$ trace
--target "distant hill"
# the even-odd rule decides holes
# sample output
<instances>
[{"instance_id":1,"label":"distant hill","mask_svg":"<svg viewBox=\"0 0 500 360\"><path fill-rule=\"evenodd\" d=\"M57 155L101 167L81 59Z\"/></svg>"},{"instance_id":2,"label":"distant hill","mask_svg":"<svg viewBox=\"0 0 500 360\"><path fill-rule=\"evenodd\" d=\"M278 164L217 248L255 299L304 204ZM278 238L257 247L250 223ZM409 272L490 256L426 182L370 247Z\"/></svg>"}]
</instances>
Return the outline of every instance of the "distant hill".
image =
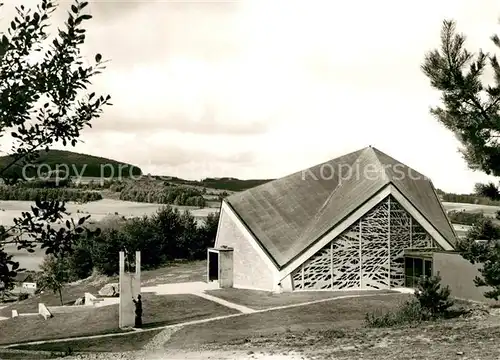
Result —
<instances>
[{"instance_id":1,"label":"distant hill","mask_svg":"<svg viewBox=\"0 0 500 360\"><path fill-rule=\"evenodd\" d=\"M137 176L142 175L142 170L138 167L130 164L124 163L110 159L68 151L59 150L39 151L40 156L34 161L32 165L26 168L26 175L31 177L36 175L36 167L40 167L40 172L45 173L58 170L66 170L65 164L69 170L71 176L95 177L99 177L103 176L108 177L112 176L119 177L121 167L121 177ZM12 155L0 157L0 169L8 165L13 160ZM7 170L7 173L14 171L19 172L23 164L21 163Z\"/></svg>"},{"instance_id":2,"label":"distant hill","mask_svg":"<svg viewBox=\"0 0 500 360\"><path fill-rule=\"evenodd\" d=\"M207 178L202 180L201 182L205 187L231 191L241 191L249 189L263 184L271 181L274 179L253 179L243 180L234 178L221 177L223 178Z\"/></svg>"},{"instance_id":3,"label":"distant hill","mask_svg":"<svg viewBox=\"0 0 500 360\"><path fill-rule=\"evenodd\" d=\"M219 190L223 190L237 192L246 190L271 181L274 179L250 179L244 180L230 177L212 178L206 178L200 181L194 180L188 180L176 177L155 176L155 178L164 180L171 183L178 184L196 186L215 189Z\"/></svg>"}]
</instances>

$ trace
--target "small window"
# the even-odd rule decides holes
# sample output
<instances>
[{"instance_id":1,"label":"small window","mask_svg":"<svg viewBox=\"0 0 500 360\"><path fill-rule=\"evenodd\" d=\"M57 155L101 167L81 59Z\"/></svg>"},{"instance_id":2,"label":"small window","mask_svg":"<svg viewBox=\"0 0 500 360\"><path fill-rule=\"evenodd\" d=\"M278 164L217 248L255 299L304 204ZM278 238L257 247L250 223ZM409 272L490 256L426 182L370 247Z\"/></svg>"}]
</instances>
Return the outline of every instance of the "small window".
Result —
<instances>
[{"instance_id":1,"label":"small window","mask_svg":"<svg viewBox=\"0 0 500 360\"><path fill-rule=\"evenodd\" d=\"M405 257L405 275L408 276L413 276L413 258Z\"/></svg>"}]
</instances>

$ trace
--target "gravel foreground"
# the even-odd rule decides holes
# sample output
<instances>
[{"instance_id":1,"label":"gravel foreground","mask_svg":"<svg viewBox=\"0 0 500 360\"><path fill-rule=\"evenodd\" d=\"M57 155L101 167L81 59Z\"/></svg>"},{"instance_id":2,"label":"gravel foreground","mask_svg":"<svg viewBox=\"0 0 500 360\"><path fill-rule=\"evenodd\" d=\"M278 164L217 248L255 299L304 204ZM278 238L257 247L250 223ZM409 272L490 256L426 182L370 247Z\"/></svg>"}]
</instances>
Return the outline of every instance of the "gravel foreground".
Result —
<instances>
[{"instance_id":1,"label":"gravel foreground","mask_svg":"<svg viewBox=\"0 0 500 360\"><path fill-rule=\"evenodd\" d=\"M305 360L310 358L300 354L271 354L236 351L210 351L196 352L178 352L174 353L162 352L136 352L133 354L128 354L124 353L120 354L113 354L111 357L110 354L90 354L73 357L66 357L63 359L74 360L114 360L118 359L127 360L203 360L207 359L220 360L295 360Z\"/></svg>"}]
</instances>

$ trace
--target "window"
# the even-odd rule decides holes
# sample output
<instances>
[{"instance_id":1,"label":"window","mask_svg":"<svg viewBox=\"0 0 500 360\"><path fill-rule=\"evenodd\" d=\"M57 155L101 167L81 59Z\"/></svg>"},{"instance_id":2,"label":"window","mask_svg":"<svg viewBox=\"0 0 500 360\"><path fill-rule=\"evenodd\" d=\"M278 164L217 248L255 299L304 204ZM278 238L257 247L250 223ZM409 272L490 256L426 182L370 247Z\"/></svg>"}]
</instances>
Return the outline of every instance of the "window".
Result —
<instances>
[{"instance_id":1,"label":"window","mask_svg":"<svg viewBox=\"0 0 500 360\"><path fill-rule=\"evenodd\" d=\"M416 287L419 279L423 276L427 277L432 275L432 260L426 260L419 258L405 257L405 287Z\"/></svg>"},{"instance_id":2,"label":"window","mask_svg":"<svg viewBox=\"0 0 500 360\"><path fill-rule=\"evenodd\" d=\"M415 258L414 261L414 265L413 276L418 278L419 277L423 275L424 275L423 266L423 260L419 258Z\"/></svg>"},{"instance_id":3,"label":"window","mask_svg":"<svg viewBox=\"0 0 500 360\"><path fill-rule=\"evenodd\" d=\"M412 287L414 286L413 271L414 259L409 257L405 257L405 281L406 287Z\"/></svg>"},{"instance_id":4,"label":"window","mask_svg":"<svg viewBox=\"0 0 500 360\"><path fill-rule=\"evenodd\" d=\"M405 275L408 276L413 276L413 258L406 257L405 260Z\"/></svg>"}]
</instances>

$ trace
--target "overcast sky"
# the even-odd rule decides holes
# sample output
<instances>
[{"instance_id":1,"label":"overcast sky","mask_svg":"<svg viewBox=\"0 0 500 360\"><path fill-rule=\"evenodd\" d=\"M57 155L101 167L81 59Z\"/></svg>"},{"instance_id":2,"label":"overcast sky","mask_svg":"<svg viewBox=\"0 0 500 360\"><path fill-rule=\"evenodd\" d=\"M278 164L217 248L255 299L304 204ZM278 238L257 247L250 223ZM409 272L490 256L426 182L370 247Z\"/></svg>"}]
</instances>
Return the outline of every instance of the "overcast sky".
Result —
<instances>
[{"instance_id":1,"label":"overcast sky","mask_svg":"<svg viewBox=\"0 0 500 360\"><path fill-rule=\"evenodd\" d=\"M139 165L146 172L197 179L209 176L230 176L242 178L264 178L279 177L369 145L374 146L431 178L436 187L455 192L471 192L475 182L488 180L487 176L469 171L457 149L459 144L452 134L429 115L428 107L439 102L439 94L433 91L420 69L425 52L439 45L440 25L445 17L457 20L459 30L467 34L469 48L492 50L490 35L499 32L500 2L491 0L349 1L268 1L250 0L237 2L121 1L90 1L93 20L88 23L87 56L99 52L112 63L94 84L98 90L112 95L114 105L84 133L76 151L107 157ZM70 6L70 2L60 0L62 11ZM6 8L12 8L17 2L7 0ZM6 9L2 15L3 21L9 17Z\"/></svg>"}]
</instances>

